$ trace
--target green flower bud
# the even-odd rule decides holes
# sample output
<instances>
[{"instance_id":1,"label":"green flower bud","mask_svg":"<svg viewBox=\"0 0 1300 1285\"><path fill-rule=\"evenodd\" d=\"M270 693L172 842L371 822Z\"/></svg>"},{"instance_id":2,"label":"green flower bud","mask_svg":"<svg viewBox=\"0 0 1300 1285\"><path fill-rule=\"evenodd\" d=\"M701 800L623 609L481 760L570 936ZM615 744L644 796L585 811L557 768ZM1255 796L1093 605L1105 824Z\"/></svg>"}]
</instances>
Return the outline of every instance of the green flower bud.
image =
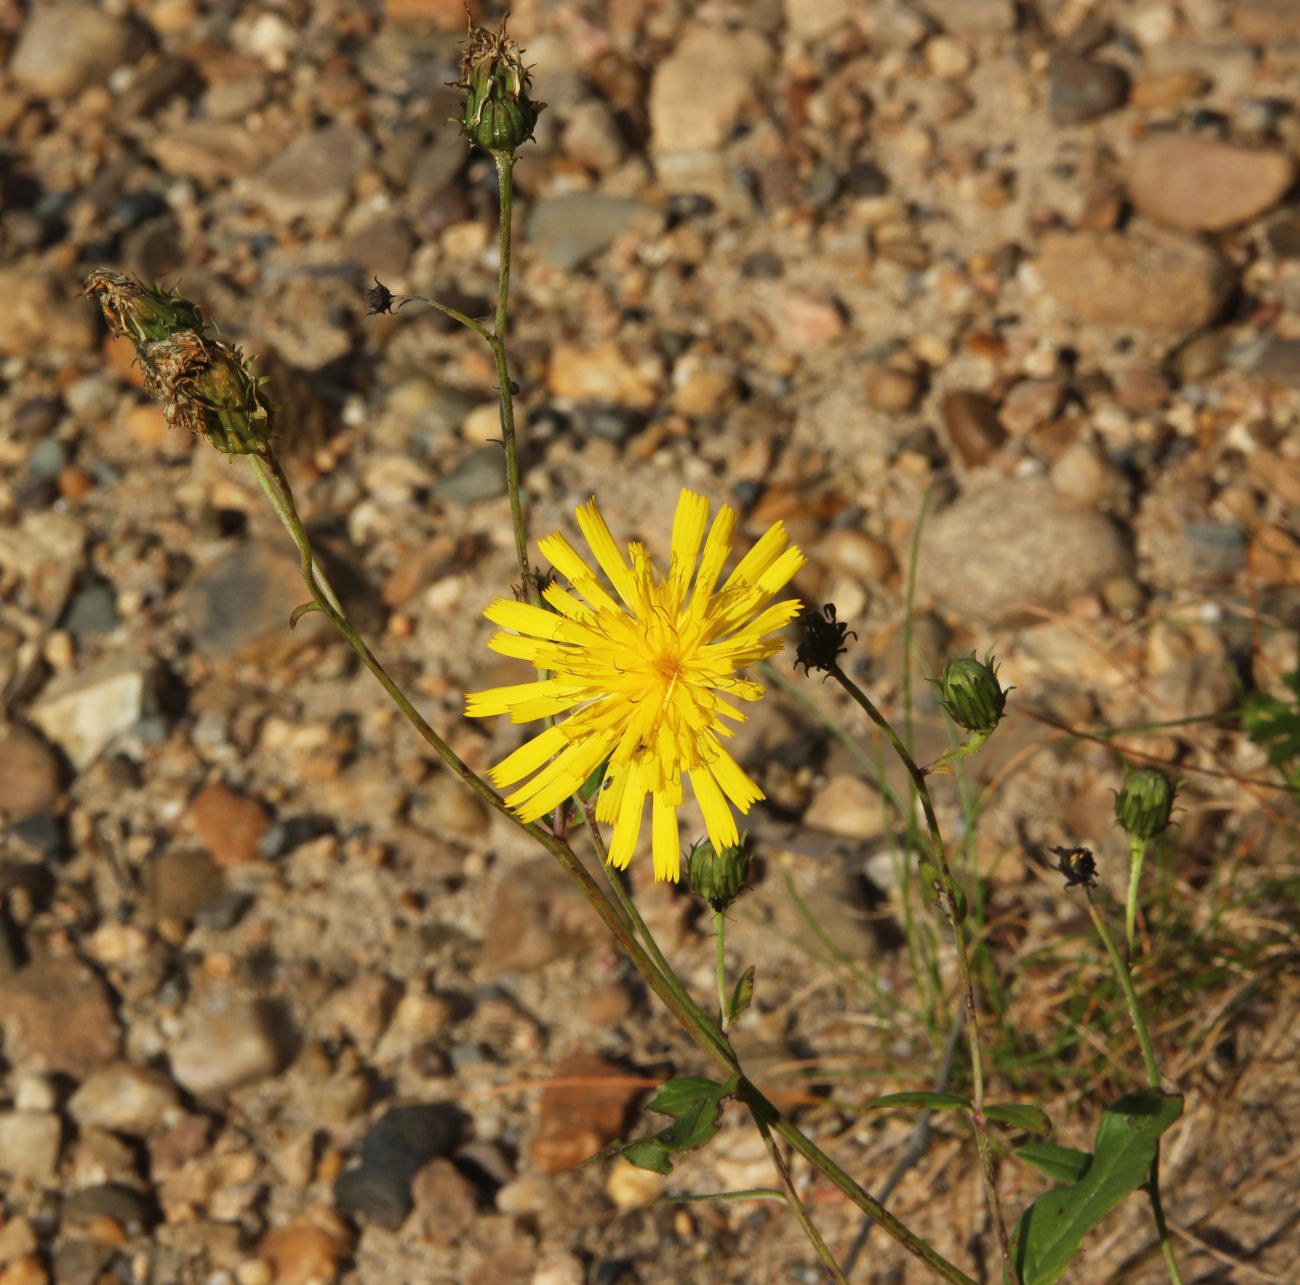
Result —
<instances>
[{"instance_id":1,"label":"green flower bud","mask_svg":"<svg viewBox=\"0 0 1300 1285\"><path fill-rule=\"evenodd\" d=\"M990 734L1001 720L1010 688L1001 689L997 677L997 668L990 650L983 661L976 660L975 654L948 662L937 680L931 680L939 690L941 705L958 726L975 733Z\"/></svg>"},{"instance_id":2,"label":"green flower bud","mask_svg":"<svg viewBox=\"0 0 1300 1285\"><path fill-rule=\"evenodd\" d=\"M1145 841L1155 838L1169 826L1176 789L1164 773L1154 767L1127 771L1122 789L1115 793L1115 819L1131 839Z\"/></svg>"},{"instance_id":3,"label":"green flower bud","mask_svg":"<svg viewBox=\"0 0 1300 1285\"><path fill-rule=\"evenodd\" d=\"M738 845L726 847L719 855L708 840L695 844L687 856L687 882L695 894L708 901L715 911L723 911L745 887L750 869L750 858L745 835Z\"/></svg>"},{"instance_id":4,"label":"green flower bud","mask_svg":"<svg viewBox=\"0 0 1300 1285\"><path fill-rule=\"evenodd\" d=\"M83 284L83 294L95 297L113 334L130 338L136 345L161 340L182 331L202 331L204 322L196 306L175 291L170 292L158 286L151 289L132 277L97 269L88 275Z\"/></svg>"},{"instance_id":5,"label":"green flower bud","mask_svg":"<svg viewBox=\"0 0 1300 1285\"><path fill-rule=\"evenodd\" d=\"M504 21L499 31L491 31L471 25L462 60L461 79L456 85L467 94L459 120L463 134L471 143L490 151L512 153L533 135L534 126L545 105L529 98L530 76L521 59L521 50L508 36Z\"/></svg>"},{"instance_id":6,"label":"green flower bud","mask_svg":"<svg viewBox=\"0 0 1300 1285\"><path fill-rule=\"evenodd\" d=\"M239 349L189 330L138 347L147 391L163 403L168 422L194 431L224 454L265 454L275 430L275 410L263 391L264 380L254 375L250 363Z\"/></svg>"}]
</instances>

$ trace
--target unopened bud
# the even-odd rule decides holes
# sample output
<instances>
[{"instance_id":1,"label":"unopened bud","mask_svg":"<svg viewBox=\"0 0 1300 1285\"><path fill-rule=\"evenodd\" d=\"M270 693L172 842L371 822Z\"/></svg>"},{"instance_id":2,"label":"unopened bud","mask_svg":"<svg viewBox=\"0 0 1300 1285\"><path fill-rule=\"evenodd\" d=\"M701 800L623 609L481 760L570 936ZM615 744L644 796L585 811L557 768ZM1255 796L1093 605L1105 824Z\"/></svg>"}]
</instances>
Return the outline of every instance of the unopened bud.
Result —
<instances>
[{"instance_id":1,"label":"unopened bud","mask_svg":"<svg viewBox=\"0 0 1300 1285\"><path fill-rule=\"evenodd\" d=\"M951 661L946 665L937 680L932 680L939 691L941 705L958 726L975 733L990 733L1001 720L1010 688L1002 690L997 678L997 668L991 650L981 662L973 654Z\"/></svg>"},{"instance_id":2,"label":"unopened bud","mask_svg":"<svg viewBox=\"0 0 1300 1285\"><path fill-rule=\"evenodd\" d=\"M489 151L511 153L531 137L538 118L545 105L529 98L530 76L521 59L522 51L508 35L504 21L500 30L492 31L471 25L462 60L461 79L457 85L466 95L459 121L463 133L470 142Z\"/></svg>"},{"instance_id":3,"label":"unopened bud","mask_svg":"<svg viewBox=\"0 0 1300 1285\"><path fill-rule=\"evenodd\" d=\"M1145 841L1155 838L1168 827L1173 809L1176 788L1164 773L1155 768L1145 768L1127 772L1122 790L1115 793L1115 819L1131 839Z\"/></svg>"},{"instance_id":4,"label":"unopened bud","mask_svg":"<svg viewBox=\"0 0 1300 1285\"><path fill-rule=\"evenodd\" d=\"M698 896L708 901L715 911L722 911L735 899L744 888L749 875L750 857L744 835L739 844L727 847L719 854L708 839L694 845L687 856L687 881L692 891Z\"/></svg>"}]
</instances>

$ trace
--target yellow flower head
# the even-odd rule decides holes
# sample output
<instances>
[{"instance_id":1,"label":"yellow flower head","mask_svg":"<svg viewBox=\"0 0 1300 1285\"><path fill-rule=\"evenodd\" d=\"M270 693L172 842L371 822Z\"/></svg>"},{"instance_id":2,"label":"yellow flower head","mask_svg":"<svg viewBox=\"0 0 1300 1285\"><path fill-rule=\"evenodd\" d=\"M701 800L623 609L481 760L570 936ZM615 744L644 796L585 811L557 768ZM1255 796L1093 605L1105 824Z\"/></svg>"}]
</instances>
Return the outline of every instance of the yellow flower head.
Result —
<instances>
[{"instance_id":1,"label":"yellow flower head","mask_svg":"<svg viewBox=\"0 0 1300 1285\"><path fill-rule=\"evenodd\" d=\"M806 561L777 521L718 586L737 522L735 510L723 505L705 535L709 504L703 497L683 490L675 514L668 574L662 577L642 544L632 542L623 558L594 499L577 510L578 527L618 598L606 591L594 570L558 531L540 541L540 550L573 588L550 584L543 593L552 610L507 599L496 599L484 614L501 628L488 644L498 653L526 660L551 675L541 680L467 695L467 715L478 717L507 713L516 724L574 711L512 753L489 773L500 787L536 773L505 800L526 821L535 821L572 797L601 762L610 761L596 807L596 819L614 826L608 858L614 867L626 867L638 842L646 797L651 796L655 878L676 881L681 873L677 809L683 802L684 781L688 777L716 851L737 844L739 836L729 801L744 814L763 794L721 743L734 732L724 720L743 721L745 716L730 700L759 700L764 688L738 671L783 649L774 633L800 613L797 599L767 605Z\"/></svg>"}]
</instances>

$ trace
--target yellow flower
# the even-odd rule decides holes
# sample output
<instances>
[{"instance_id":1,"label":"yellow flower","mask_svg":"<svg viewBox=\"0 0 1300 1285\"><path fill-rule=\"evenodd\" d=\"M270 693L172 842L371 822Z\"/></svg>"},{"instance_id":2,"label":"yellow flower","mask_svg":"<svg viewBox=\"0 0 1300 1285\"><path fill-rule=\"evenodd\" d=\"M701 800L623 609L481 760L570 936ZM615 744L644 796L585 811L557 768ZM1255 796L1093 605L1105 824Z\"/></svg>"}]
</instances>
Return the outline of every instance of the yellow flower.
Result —
<instances>
[{"instance_id":1,"label":"yellow flower","mask_svg":"<svg viewBox=\"0 0 1300 1285\"><path fill-rule=\"evenodd\" d=\"M738 671L781 650L784 642L772 635L801 611L796 599L767 605L806 561L777 521L718 586L738 519L732 507L722 506L705 536L709 505L703 497L683 490L674 518L668 574L661 577L643 544L632 542L623 558L594 499L577 510L578 527L621 603L604 588L593 569L558 531L540 541L540 550L573 588L550 584L543 593L551 609L497 598L484 614L501 628L488 645L501 654L526 660L550 675L536 681L468 694L466 713L478 717L507 713L516 724L574 711L512 753L489 773L500 787L533 776L505 800L526 821L535 821L572 797L596 768L609 759L595 816L614 827L607 860L616 867L627 867L640 834L646 796L652 797L653 869L658 880L677 880L681 871L677 811L688 778L704 817L709 838L718 852L739 841L731 804L744 813L764 794L721 744L734 733L724 720L743 721L746 716L730 700L761 700L764 688Z\"/></svg>"}]
</instances>

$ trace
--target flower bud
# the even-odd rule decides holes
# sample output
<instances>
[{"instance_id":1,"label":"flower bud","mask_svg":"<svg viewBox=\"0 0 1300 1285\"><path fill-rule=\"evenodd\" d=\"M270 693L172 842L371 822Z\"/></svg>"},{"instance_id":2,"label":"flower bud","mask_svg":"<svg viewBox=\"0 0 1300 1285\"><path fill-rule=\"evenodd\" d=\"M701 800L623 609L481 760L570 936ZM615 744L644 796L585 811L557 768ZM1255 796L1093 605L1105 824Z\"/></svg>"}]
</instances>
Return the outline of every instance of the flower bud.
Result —
<instances>
[{"instance_id":1,"label":"flower bud","mask_svg":"<svg viewBox=\"0 0 1300 1285\"><path fill-rule=\"evenodd\" d=\"M203 331L203 320L196 306L177 292L169 292L159 287L147 288L137 279L97 268L85 278L82 293L96 298L113 334L128 337L137 345L164 339L181 331Z\"/></svg>"},{"instance_id":2,"label":"flower bud","mask_svg":"<svg viewBox=\"0 0 1300 1285\"><path fill-rule=\"evenodd\" d=\"M529 98L530 76L521 59L521 50L508 36L504 23L499 31L491 31L471 25L462 60L461 79L456 85L467 95L458 121L463 133L471 143L493 152L511 153L532 136L536 122L545 105Z\"/></svg>"},{"instance_id":3,"label":"flower bud","mask_svg":"<svg viewBox=\"0 0 1300 1285\"><path fill-rule=\"evenodd\" d=\"M688 885L695 894L708 901L715 911L723 911L745 887L750 869L750 856L744 835L738 845L728 846L719 855L707 839L695 844L686 859Z\"/></svg>"},{"instance_id":4,"label":"flower bud","mask_svg":"<svg viewBox=\"0 0 1300 1285\"><path fill-rule=\"evenodd\" d=\"M1176 789L1164 773L1155 768L1145 768L1127 772L1122 789L1115 794L1115 819L1132 840L1147 841L1156 837L1166 829L1170 821Z\"/></svg>"},{"instance_id":5,"label":"flower bud","mask_svg":"<svg viewBox=\"0 0 1300 1285\"><path fill-rule=\"evenodd\" d=\"M997 679L997 668L990 651L982 662L974 654L948 662L937 680L931 680L939 690L940 703L957 725L971 732L989 734L1001 720L1010 688L1002 690Z\"/></svg>"},{"instance_id":6,"label":"flower bud","mask_svg":"<svg viewBox=\"0 0 1300 1285\"><path fill-rule=\"evenodd\" d=\"M147 391L163 403L168 422L197 433L224 454L264 454L274 433L276 412L263 391L264 380L255 376L247 359L239 349L189 330L138 347Z\"/></svg>"}]
</instances>

